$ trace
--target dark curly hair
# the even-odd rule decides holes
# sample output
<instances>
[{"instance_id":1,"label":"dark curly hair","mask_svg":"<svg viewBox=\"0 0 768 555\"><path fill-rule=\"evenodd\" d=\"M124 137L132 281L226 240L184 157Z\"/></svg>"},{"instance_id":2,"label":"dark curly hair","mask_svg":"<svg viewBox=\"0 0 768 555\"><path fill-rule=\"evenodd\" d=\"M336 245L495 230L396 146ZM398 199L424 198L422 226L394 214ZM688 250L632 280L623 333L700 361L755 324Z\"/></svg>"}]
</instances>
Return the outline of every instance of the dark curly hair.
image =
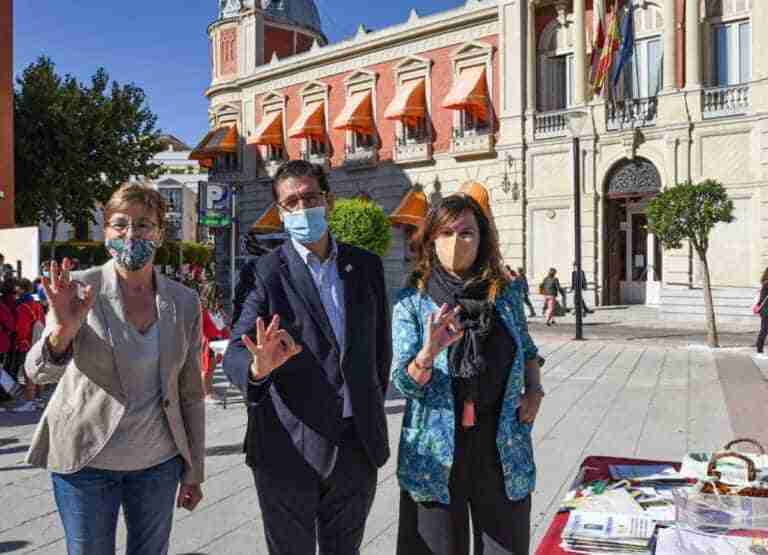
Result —
<instances>
[{"instance_id":1,"label":"dark curly hair","mask_svg":"<svg viewBox=\"0 0 768 555\"><path fill-rule=\"evenodd\" d=\"M468 283L484 282L488 284L489 300L493 301L506 287L509 283L503 268L497 235L494 231L489 220L477 202L467 195L458 194L445 197L438 203L432 206L426 217L424 224L413 238L411 248L415 255L414 268L409 279L409 284L421 290L425 289L437 257L434 243L441 228L459 218L464 212L469 211L475 216L480 234L480 242L476 259L470 271L471 277Z\"/></svg>"},{"instance_id":2,"label":"dark curly hair","mask_svg":"<svg viewBox=\"0 0 768 555\"><path fill-rule=\"evenodd\" d=\"M768 267L766 267L762 275L761 279L761 283L764 284L768 284Z\"/></svg>"}]
</instances>

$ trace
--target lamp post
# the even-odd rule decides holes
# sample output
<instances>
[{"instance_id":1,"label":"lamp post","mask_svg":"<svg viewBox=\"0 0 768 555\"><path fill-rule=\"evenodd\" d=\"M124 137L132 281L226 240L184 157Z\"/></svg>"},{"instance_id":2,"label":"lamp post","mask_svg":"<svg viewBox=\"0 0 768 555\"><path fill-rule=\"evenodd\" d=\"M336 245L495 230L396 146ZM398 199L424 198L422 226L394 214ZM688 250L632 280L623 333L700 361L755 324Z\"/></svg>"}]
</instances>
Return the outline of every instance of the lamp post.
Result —
<instances>
[{"instance_id":1,"label":"lamp post","mask_svg":"<svg viewBox=\"0 0 768 555\"><path fill-rule=\"evenodd\" d=\"M583 340L583 284L581 279L582 273L581 228L581 170L580 135L587 118L586 112L578 111L573 111L568 114L568 125L572 138L573 174L573 199L574 221L574 271L576 278L572 284L574 292L575 330L575 340Z\"/></svg>"}]
</instances>

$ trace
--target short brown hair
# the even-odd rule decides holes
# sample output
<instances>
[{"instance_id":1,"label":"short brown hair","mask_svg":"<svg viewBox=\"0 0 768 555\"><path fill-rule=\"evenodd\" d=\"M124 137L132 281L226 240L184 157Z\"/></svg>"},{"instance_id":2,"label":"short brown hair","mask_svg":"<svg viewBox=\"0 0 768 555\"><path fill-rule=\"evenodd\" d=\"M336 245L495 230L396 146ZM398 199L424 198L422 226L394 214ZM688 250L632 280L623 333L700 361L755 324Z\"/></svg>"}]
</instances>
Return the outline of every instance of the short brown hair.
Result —
<instances>
[{"instance_id":1,"label":"short brown hair","mask_svg":"<svg viewBox=\"0 0 768 555\"><path fill-rule=\"evenodd\" d=\"M480 234L480 243L476 260L471 270L472 276L471 281L485 281L488 285L488 298L492 301L505 289L509 282L503 270L500 251L497 237L486 214L476 200L464 194L454 194L444 198L429 211L424 224L420 229L411 244L412 251L417 254L414 269L409 279L410 285L422 290L426 289L433 266L437 259L434 243L439 231L443 226L456 220L462 213L469 211L475 216Z\"/></svg>"},{"instance_id":2,"label":"short brown hair","mask_svg":"<svg viewBox=\"0 0 768 555\"><path fill-rule=\"evenodd\" d=\"M147 210L153 212L157 218L157 222L161 231L165 231L166 223L167 202L161 193L156 190L142 184L133 182L125 184L115 191L110 199L104 207L104 219L105 225L114 213L129 205L133 204L142 206Z\"/></svg>"},{"instance_id":3,"label":"short brown hair","mask_svg":"<svg viewBox=\"0 0 768 555\"><path fill-rule=\"evenodd\" d=\"M276 203L279 199L277 189L279 183L290 178L311 177L317 181L320 190L324 193L330 192L327 176L323 167L303 160L289 160L281 165L277 170L272 182L272 194Z\"/></svg>"}]
</instances>

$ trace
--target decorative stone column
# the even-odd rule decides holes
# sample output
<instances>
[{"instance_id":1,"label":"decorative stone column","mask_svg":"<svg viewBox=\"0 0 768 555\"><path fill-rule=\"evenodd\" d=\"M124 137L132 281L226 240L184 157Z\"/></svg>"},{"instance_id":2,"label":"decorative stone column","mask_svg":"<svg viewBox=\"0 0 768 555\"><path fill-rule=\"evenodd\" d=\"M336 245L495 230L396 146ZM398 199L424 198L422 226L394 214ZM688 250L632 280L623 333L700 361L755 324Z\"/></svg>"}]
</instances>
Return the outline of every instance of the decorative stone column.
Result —
<instances>
[{"instance_id":1,"label":"decorative stone column","mask_svg":"<svg viewBox=\"0 0 768 555\"><path fill-rule=\"evenodd\" d=\"M574 104L578 106L585 104L586 82L586 49L585 0L574 0L573 4L574 16L574 74Z\"/></svg>"},{"instance_id":2,"label":"decorative stone column","mask_svg":"<svg viewBox=\"0 0 768 555\"><path fill-rule=\"evenodd\" d=\"M686 88L691 89L701 88L702 80L702 64L701 27L698 0L686 0L685 24L686 28Z\"/></svg>"},{"instance_id":3,"label":"decorative stone column","mask_svg":"<svg viewBox=\"0 0 768 555\"><path fill-rule=\"evenodd\" d=\"M677 65L676 38L676 10L675 8L676 0L664 0L663 13L663 22L664 26L663 35L663 90L670 91L676 89L676 69Z\"/></svg>"},{"instance_id":4,"label":"decorative stone column","mask_svg":"<svg viewBox=\"0 0 768 555\"><path fill-rule=\"evenodd\" d=\"M534 0L528 0L528 7L526 27L527 37L527 60L526 75L527 79L526 90L526 111L533 112L536 110L536 95L537 71L538 73L537 62L536 27L535 22L536 8Z\"/></svg>"}]
</instances>

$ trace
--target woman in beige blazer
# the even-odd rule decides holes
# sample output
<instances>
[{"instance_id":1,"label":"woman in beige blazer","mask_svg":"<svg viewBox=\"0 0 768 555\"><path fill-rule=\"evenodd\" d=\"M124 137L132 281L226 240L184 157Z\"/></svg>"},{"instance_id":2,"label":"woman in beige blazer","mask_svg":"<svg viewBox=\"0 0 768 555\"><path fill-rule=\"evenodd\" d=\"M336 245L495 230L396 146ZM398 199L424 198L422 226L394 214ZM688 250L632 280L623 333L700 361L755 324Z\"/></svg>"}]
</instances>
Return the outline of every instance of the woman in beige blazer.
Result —
<instances>
[{"instance_id":1,"label":"woman in beige blazer","mask_svg":"<svg viewBox=\"0 0 768 555\"><path fill-rule=\"evenodd\" d=\"M31 464L48 468L52 472L55 497L66 535L69 555L115 554L115 534L119 509L123 508L128 532L127 555L167 554L174 504L192 511L202 498L205 421L201 369L201 312L197 294L153 270L154 253L162 241L166 202L158 192L134 183L120 188L104 208L105 244L113 259L103 266L69 275L73 264L66 258L61 266L52 262L50 276L42 281L51 307L44 336L28 353L25 372L35 383L59 383L39 424L27 459Z\"/></svg>"}]
</instances>

